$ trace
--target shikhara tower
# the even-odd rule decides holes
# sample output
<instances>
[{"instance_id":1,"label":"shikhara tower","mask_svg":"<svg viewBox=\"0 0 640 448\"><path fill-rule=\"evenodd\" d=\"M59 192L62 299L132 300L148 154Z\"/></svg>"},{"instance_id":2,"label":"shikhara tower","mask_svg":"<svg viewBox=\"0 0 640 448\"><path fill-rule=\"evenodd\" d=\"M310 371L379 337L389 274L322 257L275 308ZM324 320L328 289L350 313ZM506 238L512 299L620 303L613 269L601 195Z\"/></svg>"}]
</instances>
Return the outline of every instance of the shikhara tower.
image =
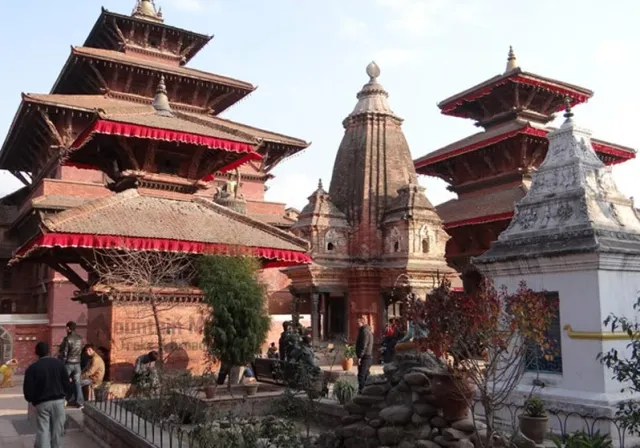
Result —
<instances>
[{"instance_id":1,"label":"shikhara tower","mask_svg":"<svg viewBox=\"0 0 640 448\"><path fill-rule=\"evenodd\" d=\"M331 182L327 193L321 182L292 228L295 234L309 240L314 264L286 269L295 295L312 302L312 325L316 339L346 332L351 340L355 337L357 315L366 315L377 332L382 327L384 318L394 312L392 306L409 288L422 295L435 285L438 277L454 274L444 261L444 247L448 238L433 207L418 184L408 144L401 128L402 120L390 108L387 92L378 81L381 69L372 61L366 69L369 80L358 93L356 106L343 122L345 133L336 156Z\"/></svg>"}]
</instances>

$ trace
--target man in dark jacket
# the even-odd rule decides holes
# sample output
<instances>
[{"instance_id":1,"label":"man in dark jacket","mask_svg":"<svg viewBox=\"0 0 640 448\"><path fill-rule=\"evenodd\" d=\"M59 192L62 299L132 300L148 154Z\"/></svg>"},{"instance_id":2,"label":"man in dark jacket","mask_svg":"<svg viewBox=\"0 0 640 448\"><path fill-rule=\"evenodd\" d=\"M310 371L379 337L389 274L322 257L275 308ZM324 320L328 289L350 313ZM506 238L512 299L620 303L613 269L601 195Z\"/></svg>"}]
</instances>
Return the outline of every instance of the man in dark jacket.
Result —
<instances>
[{"instance_id":1,"label":"man in dark jacket","mask_svg":"<svg viewBox=\"0 0 640 448\"><path fill-rule=\"evenodd\" d=\"M361 392L364 387L369 374L372 363L373 337L365 316L359 316L358 321L359 329L355 349L358 362L358 372L357 376L359 387L359 392Z\"/></svg>"},{"instance_id":2,"label":"man in dark jacket","mask_svg":"<svg viewBox=\"0 0 640 448\"><path fill-rule=\"evenodd\" d=\"M72 390L66 367L61 360L49 356L49 346L43 342L37 342L35 350L39 360L29 366L25 373L23 387L24 399L36 408L36 419L37 431L35 448L43 447L61 448L64 432L65 418L66 420L64 405L65 398Z\"/></svg>"},{"instance_id":3,"label":"man in dark jacket","mask_svg":"<svg viewBox=\"0 0 640 448\"><path fill-rule=\"evenodd\" d=\"M84 404L84 400L82 392L80 380L81 372L81 361L83 345L82 338L76 332L76 323L70 320L66 325L67 336L64 338L60 347L60 358L65 365L69 376L75 384L71 394L67 398L67 402L71 403L75 397L77 407L82 408Z\"/></svg>"},{"instance_id":4,"label":"man in dark jacket","mask_svg":"<svg viewBox=\"0 0 640 448\"><path fill-rule=\"evenodd\" d=\"M286 361L292 349L289 338L289 335L291 331L291 325L289 321L285 321L282 325L283 325L283 330L281 333L279 340L279 356L282 361Z\"/></svg>"}]
</instances>

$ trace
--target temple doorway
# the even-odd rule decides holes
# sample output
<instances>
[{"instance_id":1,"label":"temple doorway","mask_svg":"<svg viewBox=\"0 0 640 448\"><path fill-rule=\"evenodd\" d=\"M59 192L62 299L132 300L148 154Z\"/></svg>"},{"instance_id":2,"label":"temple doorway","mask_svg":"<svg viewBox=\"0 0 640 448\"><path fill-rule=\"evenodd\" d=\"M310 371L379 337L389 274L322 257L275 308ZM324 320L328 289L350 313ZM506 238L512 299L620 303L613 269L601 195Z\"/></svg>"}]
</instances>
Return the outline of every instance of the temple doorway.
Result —
<instances>
[{"instance_id":1,"label":"temple doorway","mask_svg":"<svg viewBox=\"0 0 640 448\"><path fill-rule=\"evenodd\" d=\"M326 339L331 340L339 338L346 335L347 331L346 322L346 301L345 297L330 297L326 302L326 309L324 323L323 334L326 335Z\"/></svg>"},{"instance_id":2,"label":"temple doorway","mask_svg":"<svg viewBox=\"0 0 640 448\"><path fill-rule=\"evenodd\" d=\"M5 363L12 358L13 345L11 336L7 330L0 326L0 365Z\"/></svg>"}]
</instances>

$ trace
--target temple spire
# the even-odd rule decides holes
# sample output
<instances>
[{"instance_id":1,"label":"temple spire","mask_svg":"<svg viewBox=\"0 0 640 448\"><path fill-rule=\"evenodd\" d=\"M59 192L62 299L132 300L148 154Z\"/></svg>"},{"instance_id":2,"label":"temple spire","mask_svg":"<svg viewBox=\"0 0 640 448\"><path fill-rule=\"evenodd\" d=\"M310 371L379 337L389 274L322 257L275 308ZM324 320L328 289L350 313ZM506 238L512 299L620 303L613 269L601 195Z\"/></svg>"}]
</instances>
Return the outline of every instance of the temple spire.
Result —
<instances>
[{"instance_id":1,"label":"temple spire","mask_svg":"<svg viewBox=\"0 0 640 448\"><path fill-rule=\"evenodd\" d=\"M569 97L565 97L565 111L564 116L566 119L566 121L570 121L574 115L571 108L571 102Z\"/></svg>"},{"instance_id":2,"label":"temple spire","mask_svg":"<svg viewBox=\"0 0 640 448\"><path fill-rule=\"evenodd\" d=\"M505 72L506 73L519 67L519 65L515 54L512 46L510 46L509 49L508 57Z\"/></svg>"},{"instance_id":3,"label":"temple spire","mask_svg":"<svg viewBox=\"0 0 640 448\"><path fill-rule=\"evenodd\" d=\"M157 87L153 102L153 106L156 111L159 115L173 117L173 112L170 106L168 98L167 91L165 83L165 79L163 75L161 75L160 80Z\"/></svg>"},{"instance_id":4,"label":"temple spire","mask_svg":"<svg viewBox=\"0 0 640 448\"><path fill-rule=\"evenodd\" d=\"M136 5L132 14L132 17L141 18L149 20L161 22L163 21L161 9L156 9L155 5L153 0L137 0Z\"/></svg>"},{"instance_id":5,"label":"temple spire","mask_svg":"<svg viewBox=\"0 0 640 448\"><path fill-rule=\"evenodd\" d=\"M321 177L318 182L318 186L317 189L319 190L323 190L323 183Z\"/></svg>"}]
</instances>

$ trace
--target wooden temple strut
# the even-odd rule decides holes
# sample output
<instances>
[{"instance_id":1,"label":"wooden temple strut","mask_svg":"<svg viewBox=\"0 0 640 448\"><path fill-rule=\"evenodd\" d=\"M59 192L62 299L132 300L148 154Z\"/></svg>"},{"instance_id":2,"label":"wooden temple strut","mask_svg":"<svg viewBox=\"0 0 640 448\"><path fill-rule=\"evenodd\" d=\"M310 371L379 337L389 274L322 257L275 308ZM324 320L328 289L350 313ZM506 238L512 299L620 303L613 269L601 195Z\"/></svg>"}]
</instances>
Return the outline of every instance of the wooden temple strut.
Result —
<instances>
[{"instance_id":1,"label":"wooden temple strut","mask_svg":"<svg viewBox=\"0 0 640 448\"><path fill-rule=\"evenodd\" d=\"M56 271L62 274L75 286L81 291L87 291L89 288L89 283L81 277L70 267L66 264L59 261L53 260L49 258L45 259L45 264L46 264Z\"/></svg>"}]
</instances>

